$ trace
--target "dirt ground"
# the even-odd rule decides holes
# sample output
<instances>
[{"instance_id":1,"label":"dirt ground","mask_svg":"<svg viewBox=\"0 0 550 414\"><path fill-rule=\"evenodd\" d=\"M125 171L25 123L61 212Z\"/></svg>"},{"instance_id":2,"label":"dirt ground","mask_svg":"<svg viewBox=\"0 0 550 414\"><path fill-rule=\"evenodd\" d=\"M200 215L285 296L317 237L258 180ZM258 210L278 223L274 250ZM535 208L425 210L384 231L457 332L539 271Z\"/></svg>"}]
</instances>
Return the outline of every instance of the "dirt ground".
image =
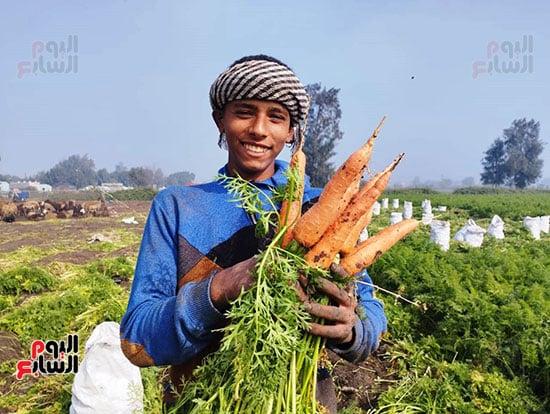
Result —
<instances>
[{"instance_id":1,"label":"dirt ground","mask_svg":"<svg viewBox=\"0 0 550 414\"><path fill-rule=\"evenodd\" d=\"M60 240L66 240L68 252L58 249L51 255L42 258L34 264L38 266L55 261L76 264L84 264L103 257L114 257L130 254L136 254L140 243L109 253L75 248L73 240L86 240L96 234L108 233L114 226L129 227L121 219L135 217L138 223L131 226L131 231L141 235L150 203L130 201L128 202L118 202L110 207L111 218L89 218L85 219L71 218L64 219L52 218L34 222L30 222L23 218L12 223L0 222L0 253L8 253L16 250L23 246L29 246L39 249L49 248L53 236L58 246ZM333 368L333 374L339 394L340 409L354 402L365 411L374 407L379 393L385 389L393 379L391 362L385 357L386 344L382 343L379 349L364 362L360 364L352 364L340 359L329 351L328 356ZM0 331L0 363L15 358L21 358L26 352L13 334Z\"/></svg>"},{"instance_id":2,"label":"dirt ground","mask_svg":"<svg viewBox=\"0 0 550 414\"><path fill-rule=\"evenodd\" d=\"M83 264L102 257L104 253L87 250L74 251L75 241L86 241L96 234L108 233L116 227L130 229L137 234L141 234L151 202L138 201L116 202L109 206L110 217L67 218L63 219L52 217L37 221L30 221L25 218L19 218L13 223L0 222L0 253L8 253L22 247L47 248L52 246L52 236L57 246L61 246L65 243L70 253L63 252L49 256L34 265L46 264L55 261L76 264ZM121 219L134 217L138 224L130 226L124 223ZM119 251L109 253L109 256L118 256L124 253ZM139 246L129 246L129 249L137 249Z\"/></svg>"}]
</instances>

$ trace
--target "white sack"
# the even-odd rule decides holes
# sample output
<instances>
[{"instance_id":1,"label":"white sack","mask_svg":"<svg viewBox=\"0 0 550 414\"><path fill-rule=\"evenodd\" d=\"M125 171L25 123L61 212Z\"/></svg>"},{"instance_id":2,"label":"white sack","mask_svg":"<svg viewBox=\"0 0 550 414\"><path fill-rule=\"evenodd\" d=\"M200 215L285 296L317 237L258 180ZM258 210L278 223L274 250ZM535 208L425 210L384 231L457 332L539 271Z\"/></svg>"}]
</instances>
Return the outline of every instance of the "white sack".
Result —
<instances>
[{"instance_id":1,"label":"white sack","mask_svg":"<svg viewBox=\"0 0 550 414\"><path fill-rule=\"evenodd\" d=\"M85 356L73 381L70 414L115 413L120 414L143 413L143 388L139 368L129 362L122 352L120 345L119 324L115 322L103 322L95 328L86 344Z\"/></svg>"},{"instance_id":2,"label":"white sack","mask_svg":"<svg viewBox=\"0 0 550 414\"><path fill-rule=\"evenodd\" d=\"M487 234L497 239L504 239L504 222L498 215L494 215L487 230Z\"/></svg>"},{"instance_id":3,"label":"white sack","mask_svg":"<svg viewBox=\"0 0 550 414\"><path fill-rule=\"evenodd\" d=\"M361 243L369 238L369 236L367 227L365 227L361 232L360 234L357 242L358 244Z\"/></svg>"},{"instance_id":4,"label":"white sack","mask_svg":"<svg viewBox=\"0 0 550 414\"><path fill-rule=\"evenodd\" d=\"M412 202L408 201L404 201L403 210L403 217L404 219L408 219L412 218L413 214L413 209Z\"/></svg>"},{"instance_id":5,"label":"white sack","mask_svg":"<svg viewBox=\"0 0 550 414\"><path fill-rule=\"evenodd\" d=\"M126 224L139 224L135 219L135 217L131 216L133 217L123 218L121 221Z\"/></svg>"},{"instance_id":6,"label":"white sack","mask_svg":"<svg viewBox=\"0 0 550 414\"><path fill-rule=\"evenodd\" d=\"M477 225L473 219L468 219L467 224L460 229L454 236L454 240L462 241L471 246L475 247L479 247L482 245L484 237L486 230Z\"/></svg>"},{"instance_id":7,"label":"white sack","mask_svg":"<svg viewBox=\"0 0 550 414\"><path fill-rule=\"evenodd\" d=\"M427 214L431 214L432 213L432 209L431 202L429 199L425 199L424 201L423 199L421 206L423 210L423 212Z\"/></svg>"},{"instance_id":8,"label":"white sack","mask_svg":"<svg viewBox=\"0 0 550 414\"><path fill-rule=\"evenodd\" d=\"M376 201L374 204L373 209L373 215L378 215L380 214L381 206L380 202Z\"/></svg>"},{"instance_id":9,"label":"white sack","mask_svg":"<svg viewBox=\"0 0 550 414\"><path fill-rule=\"evenodd\" d=\"M450 244L450 222L437 220L432 220L431 225L430 238L430 242L435 243L439 245L443 251L448 251Z\"/></svg>"},{"instance_id":10,"label":"white sack","mask_svg":"<svg viewBox=\"0 0 550 414\"><path fill-rule=\"evenodd\" d=\"M540 231L546 233L547 235L550 231L550 216L546 215L544 216L540 216Z\"/></svg>"},{"instance_id":11,"label":"white sack","mask_svg":"<svg viewBox=\"0 0 550 414\"><path fill-rule=\"evenodd\" d=\"M400 212L391 212L390 215L390 225L395 224L402 221L403 219L403 214Z\"/></svg>"},{"instance_id":12,"label":"white sack","mask_svg":"<svg viewBox=\"0 0 550 414\"><path fill-rule=\"evenodd\" d=\"M423 224L428 225L432 223L433 217L434 217L432 213L424 213L422 214L422 218L421 220Z\"/></svg>"},{"instance_id":13,"label":"white sack","mask_svg":"<svg viewBox=\"0 0 550 414\"><path fill-rule=\"evenodd\" d=\"M393 209L397 209L399 208L399 204L400 200L398 199L393 199L392 202L392 207Z\"/></svg>"},{"instance_id":14,"label":"white sack","mask_svg":"<svg viewBox=\"0 0 550 414\"><path fill-rule=\"evenodd\" d=\"M535 240L539 240L540 238L540 217L530 217L528 216L524 218L523 222L523 226L527 228L535 239Z\"/></svg>"},{"instance_id":15,"label":"white sack","mask_svg":"<svg viewBox=\"0 0 550 414\"><path fill-rule=\"evenodd\" d=\"M381 201L381 206L383 209L387 209L388 207L388 202L389 204L388 198L383 198Z\"/></svg>"}]
</instances>

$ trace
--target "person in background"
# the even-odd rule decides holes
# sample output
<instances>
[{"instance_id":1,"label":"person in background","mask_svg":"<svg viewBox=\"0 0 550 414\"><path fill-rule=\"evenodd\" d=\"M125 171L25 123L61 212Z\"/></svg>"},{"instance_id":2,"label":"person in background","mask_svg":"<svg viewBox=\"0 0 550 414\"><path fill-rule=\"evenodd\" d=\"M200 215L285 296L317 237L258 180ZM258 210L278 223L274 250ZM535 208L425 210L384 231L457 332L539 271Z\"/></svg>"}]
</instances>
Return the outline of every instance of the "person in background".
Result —
<instances>
[{"instance_id":1,"label":"person in background","mask_svg":"<svg viewBox=\"0 0 550 414\"><path fill-rule=\"evenodd\" d=\"M266 244L254 236L255 220L246 211L236 206L223 183L213 181L205 184L169 187L163 190L153 200L143 235L127 310L121 322L121 346L127 358L138 367L171 365L170 374L173 389L178 390L183 377L188 378L204 356L216 349L221 338L215 330L227 323L225 312L242 292L250 287L253 281L251 272L255 264L255 256ZM218 145L228 151L227 163L217 172L229 176L240 175L270 196L273 189L285 185L288 163L277 158L286 145L295 145L302 135L301 129L309 111L309 98L301 82L287 65L269 55L253 55L237 60L219 75L210 88L210 99L213 119L219 131ZM351 362L362 362L378 346L379 338L386 329L386 318L382 303L373 297L373 289L363 284L358 285L357 298L326 280L323 290L331 299L331 305L308 303L307 310L312 316L325 318L325 325L311 323L310 333L327 338L328 347L341 357ZM330 374L323 372L319 374L318 400L332 412L336 411L336 395ZM323 189L311 187L306 179L303 202L305 210L316 201ZM364 309L366 318L359 318L356 313L357 303ZM360 275L365 282L373 283L364 270ZM164 400L169 403L173 393L167 392Z\"/></svg>"}]
</instances>

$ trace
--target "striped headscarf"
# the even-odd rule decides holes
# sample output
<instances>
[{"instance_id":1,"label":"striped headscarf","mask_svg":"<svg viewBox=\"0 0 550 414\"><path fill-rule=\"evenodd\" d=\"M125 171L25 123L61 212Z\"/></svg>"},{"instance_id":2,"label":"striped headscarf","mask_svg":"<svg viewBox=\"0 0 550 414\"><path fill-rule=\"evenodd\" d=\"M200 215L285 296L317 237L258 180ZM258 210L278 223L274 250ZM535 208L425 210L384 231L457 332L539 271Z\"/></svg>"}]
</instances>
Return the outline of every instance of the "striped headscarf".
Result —
<instances>
[{"instance_id":1,"label":"striped headscarf","mask_svg":"<svg viewBox=\"0 0 550 414\"><path fill-rule=\"evenodd\" d=\"M296 126L307 117L309 106L309 98L305 89L291 69L276 59L263 55L242 58L234 63L217 77L210 89L210 102L213 110L222 110L227 103L235 100L246 99L253 99L275 101L286 107L291 117L291 125Z\"/></svg>"}]
</instances>

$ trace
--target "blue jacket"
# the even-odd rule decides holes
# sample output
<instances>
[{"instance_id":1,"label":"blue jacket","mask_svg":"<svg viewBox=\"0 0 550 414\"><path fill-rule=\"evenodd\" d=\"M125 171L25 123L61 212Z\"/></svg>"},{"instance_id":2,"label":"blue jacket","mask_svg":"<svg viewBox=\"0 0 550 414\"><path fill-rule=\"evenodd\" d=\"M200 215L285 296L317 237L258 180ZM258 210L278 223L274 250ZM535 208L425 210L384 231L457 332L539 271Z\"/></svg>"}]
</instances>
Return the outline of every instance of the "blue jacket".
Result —
<instances>
[{"instance_id":1,"label":"blue jacket","mask_svg":"<svg viewBox=\"0 0 550 414\"><path fill-rule=\"evenodd\" d=\"M220 339L217 333L211 332L223 325L224 317L212 304L209 292L213 274L219 270L251 257L262 249L262 242L254 236L254 225L250 216L234 202L222 183L214 181L209 183L192 186L174 186L161 191L153 200L143 235L127 310L121 322L121 342L124 353L135 365L142 366L183 364L210 350ZM379 336L386 330L386 319L381 302L374 298L372 287L359 284L358 289L360 301L366 312L366 319L357 321L355 328L355 340L348 349L331 348L348 361L357 362L364 360L378 345ZM284 185L287 179L283 173L288 166L287 162L277 161L275 174L269 179L254 184L269 195L272 188ZM304 203L315 202L322 189L310 187L307 182L304 193ZM360 276L367 282L372 282L364 270ZM228 175L224 167L218 172Z\"/></svg>"}]
</instances>

